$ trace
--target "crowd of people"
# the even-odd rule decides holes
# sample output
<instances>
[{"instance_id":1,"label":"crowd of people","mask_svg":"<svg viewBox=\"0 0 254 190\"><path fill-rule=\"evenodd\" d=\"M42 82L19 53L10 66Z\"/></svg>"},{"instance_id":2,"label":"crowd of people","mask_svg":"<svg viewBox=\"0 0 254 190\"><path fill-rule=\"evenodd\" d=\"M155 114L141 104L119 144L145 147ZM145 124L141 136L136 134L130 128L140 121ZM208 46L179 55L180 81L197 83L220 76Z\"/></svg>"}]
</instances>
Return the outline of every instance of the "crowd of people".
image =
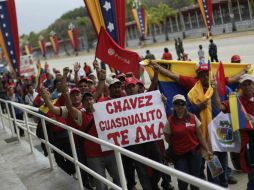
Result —
<instances>
[{"instance_id":1,"label":"crowd of people","mask_svg":"<svg viewBox=\"0 0 254 190\"><path fill-rule=\"evenodd\" d=\"M154 62L155 56L148 50L145 58L150 60L148 67L151 67L154 73L150 86L146 89L144 81L137 78L131 73L125 73L107 75L105 70L101 69L97 61L93 62L94 71L87 63L83 68L77 62L73 69L66 67L61 72L54 69L52 74L46 67L46 78L41 89L35 92L35 77L24 77L16 81L10 74L0 78L0 86L1 98L20 103L24 103L33 106L39 107L41 113L60 122L98 138L93 114L94 110L94 103L157 90L159 73L173 80L187 90L187 96L178 93L170 100L163 97L164 101L172 101L172 113L168 117L168 124L164 129L165 139L169 148L165 149L163 141L155 141L126 147L126 149L166 165L172 163L176 169L225 187L237 183L228 165L228 152L217 152L212 150L208 130L208 121L221 111L229 113L229 104L227 98L221 98L218 93L216 80L210 80L208 63L199 64L196 69L197 77L195 78L179 75ZM86 165L97 173L105 177L107 171L115 184L120 185L120 181L113 151L102 151L100 145L75 135L74 136L75 144L79 161ZM128 189L136 189L135 170L143 190L159 190L159 182L161 179L161 187L166 190L174 188L171 183L171 177L155 170L151 171L146 165L123 156L123 163ZM254 79L252 75L246 74L249 68L247 66L243 71L234 76L226 79L225 83L230 86L238 85L242 92L240 99L247 112L246 118L254 123L254 114L253 110L254 102ZM254 185L254 133L250 130L241 130L242 139L241 150L238 162L241 163L241 170L249 172L247 190L253 189ZM72 154L67 130L46 122L50 142L68 155ZM212 159L214 155L218 156L224 171L214 179L207 168L207 176L204 172L206 160ZM75 165L55 151L53 151L57 165L70 175L76 176ZM104 190L108 187L82 170L81 174L84 186L88 189L93 189ZM178 179L178 189L183 190L188 190L188 184ZM161 58L172 60L172 55L166 47ZM44 138L40 121L39 120L36 134L40 138ZM23 119L23 114L21 110L15 108L15 115L17 119ZM204 55L202 51L202 46L199 46L199 57L204 63ZM232 62L240 62L240 57L236 55L232 57ZM182 48L178 58L183 59L184 53ZM44 156L48 155L47 150L43 144ZM24 131L20 129L19 134L24 137ZM191 184L191 189L199 189ZM182 42L176 42L178 46Z\"/></svg>"}]
</instances>

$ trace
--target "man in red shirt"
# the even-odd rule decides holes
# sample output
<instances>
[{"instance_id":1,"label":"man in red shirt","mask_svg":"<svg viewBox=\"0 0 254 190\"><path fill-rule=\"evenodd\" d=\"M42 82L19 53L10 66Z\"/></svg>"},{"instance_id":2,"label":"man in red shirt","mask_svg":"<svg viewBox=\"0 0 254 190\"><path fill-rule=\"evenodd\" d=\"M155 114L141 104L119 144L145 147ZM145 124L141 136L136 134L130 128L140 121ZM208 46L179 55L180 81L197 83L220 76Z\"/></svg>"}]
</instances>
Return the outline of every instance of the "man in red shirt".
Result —
<instances>
[{"instance_id":1,"label":"man in red shirt","mask_svg":"<svg viewBox=\"0 0 254 190\"><path fill-rule=\"evenodd\" d=\"M167 60L172 60L172 55L169 51L168 48L164 48L164 52L162 56L162 59Z\"/></svg>"}]
</instances>

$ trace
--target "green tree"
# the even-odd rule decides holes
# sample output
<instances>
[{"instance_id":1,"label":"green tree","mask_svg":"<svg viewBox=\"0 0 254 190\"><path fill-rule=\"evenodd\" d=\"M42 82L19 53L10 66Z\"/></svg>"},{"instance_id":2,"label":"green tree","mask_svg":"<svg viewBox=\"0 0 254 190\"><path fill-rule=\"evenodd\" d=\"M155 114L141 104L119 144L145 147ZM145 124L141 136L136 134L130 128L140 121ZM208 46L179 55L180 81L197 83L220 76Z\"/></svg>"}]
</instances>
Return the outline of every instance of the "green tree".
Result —
<instances>
[{"instance_id":1,"label":"green tree","mask_svg":"<svg viewBox=\"0 0 254 190\"><path fill-rule=\"evenodd\" d=\"M90 20L88 19L90 18L83 16L85 17L78 17L76 18L78 27L79 28L79 32L84 35L85 42L87 45L87 50L89 53L90 49L89 47L90 45L89 40L87 32L88 30L87 26L88 26Z\"/></svg>"},{"instance_id":2,"label":"green tree","mask_svg":"<svg viewBox=\"0 0 254 190\"><path fill-rule=\"evenodd\" d=\"M155 26L160 24L160 20L159 11L156 7L151 7L148 11L148 24L152 25L151 26L151 31L154 44L157 41L155 35Z\"/></svg>"},{"instance_id":3,"label":"green tree","mask_svg":"<svg viewBox=\"0 0 254 190\"><path fill-rule=\"evenodd\" d=\"M166 4L161 2L162 3L159 3L158 7L159 19L162 23L163 21L165 33L165 40L167 41L169 40L168 33L168 17L173 16L177 13L172 8Z\"/></svg>"}]
</instances>

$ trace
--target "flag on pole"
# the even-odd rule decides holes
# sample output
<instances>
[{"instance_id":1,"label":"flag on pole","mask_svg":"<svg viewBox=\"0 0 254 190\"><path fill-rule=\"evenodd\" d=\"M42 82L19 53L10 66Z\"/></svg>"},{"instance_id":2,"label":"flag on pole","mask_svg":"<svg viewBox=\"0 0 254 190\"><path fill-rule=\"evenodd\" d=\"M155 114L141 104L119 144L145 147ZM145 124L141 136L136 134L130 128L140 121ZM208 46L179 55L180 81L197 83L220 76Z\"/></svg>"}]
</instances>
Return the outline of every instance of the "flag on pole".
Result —
<instances>
[{"instance_id":1,"label":"flag on pole","mask_svg":"<svg viewBox=\"0 0 254 190\"><path fill-rule=\"evenodd\" d=\"M211 35L212 25L212 0L198 0L198 3L202 17L203 20L205 25L208 37Z\"/></svg>"},{"instance_id":2,"label":"flag on pole","mask_svg":"<svg viewBox=\"0 0 254 190\"><path fill-rule=\"evenodd\" d=\"M147 13L145 9L138 4L140 3L134 3L134 5L132 9L132 14L134 18L134 19L136 22L138 30L142 38L145 39L146 35L147 37L148 26L147 17Z\"/></svg>"},{"instance_id":3,"label":"flag on pole","mask_svg":"<svg viewBox=\"0 0 254 190\"><path fill-rule=\"evenodd\" d=\"M102 27L100 31L98 42L96 50L96 57L97 57L102 61L106 63L111 67L115 68L124 73L131 72L133 72L135 76L138 76L139 68L139 63L140 59L139 55L135 52L129 51L121 47L114 41L103 27Z\"/></svg>"},{"instance_id":4,"label":"flag on pole","mask_svg":"<svg viewBox=\"0 0 254 190\"><path fill-rule=\"evenodd\" d=\"M16 14L15 1L13 0L1 0L0 3L0 45L2 48L4 54L9 65L11 70L18 74L20 73L20 56L19 39Z\"/></svg>"},{"instance_id":5,"label":"flag on pole","mask_svg":"<svg viewBox=\"0 0 254 190\"><path fill-rule=\"evenodd\" d=\"M47 53L46 48L46 43L43 37L39 39L38 43L43 57L47 56L46 55L46 51Z\"/></svg>"},{"instance_id":6,"label":"flag on pole","mask_svg":"<svg viewBox=\"0 0 254 190\"><path fill-rule=\"evenodd\" d=\"M76 28L75 27L74 25L73 28L71 26L68 31L68 36L69 36L72 47L75 51L78 51L79 49L79 43L78 32Z\"/></svg>"},{"instance_id":7,"label":"flag on pole","mask_svg":"<svg viewBox=\"0 0 254 190\"><path fill-rule=\"evenodd\" d=\"M53 50L56 55L58 54L59 50L58 38L56 34L57 33L55 33L52 31L51 30L50 36L50 40L52 47Z\"/></svg>"},{"instance_id":8,"label":"flag on pole","mask_svg":"<svg viewBox=\"0 0 254 190\"><path fill-rule=\"evenodd\" d=\"M125 46L125 29L126 31L125 22L125 1L123 0L84 0L87 9L91 19L92 23L97 34L98 35L99 35L101 27L104 27L115 42L119 45L124 48Z\"/></svg>"},{"instance_id":9,"label":"flag on pole","mask_svg":"<svg viewBox=\"0 0 254 190\"><path fill-rule=\"evenodd\" d=\"M249 129L253 128L252 124L248 121L247 121L245 117L246 113L246 111L242 105L237 94L235 93L231 93L229 96L229 104L231 117L233 130L234 132L240 129Z\"/></svg>"}]
</instances>

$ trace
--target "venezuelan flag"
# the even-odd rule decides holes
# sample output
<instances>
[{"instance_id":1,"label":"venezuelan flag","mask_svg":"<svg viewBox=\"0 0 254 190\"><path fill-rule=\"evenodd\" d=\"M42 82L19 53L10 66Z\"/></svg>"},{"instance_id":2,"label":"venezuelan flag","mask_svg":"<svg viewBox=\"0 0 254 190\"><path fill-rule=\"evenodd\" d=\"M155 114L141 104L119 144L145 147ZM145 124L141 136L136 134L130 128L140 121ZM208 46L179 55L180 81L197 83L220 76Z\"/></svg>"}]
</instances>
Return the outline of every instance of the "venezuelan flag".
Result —
<instances>
[{"instance_id":1,"label":"venezuelan flag","mask_svg":"<svg viewBox=\"0 0 254 190\"><path fill-rule=\"evenodd\" d=\"M123 0L84 0L87 9L91 19L92 23L97 34L97 36L99 35L101 27L104 27L113 39L117 44L124 48L125 46L125 29L126 31L125 22L125 1Z\"/></svg>"},{"instance_id":2,"label":"venezuelan flag","mask_svg":"<svg viewBox=\"0 0 254 190\"><path fill-rule=\"evenodd\" d=\"M36 88L37 92L41 92L40 91L42 87L43 82L46 78L46 74L43 68L42 67L41 63L39 62L41 61L38 61L37 66L37 72L36 81L36 85L35 90Z\"/></svg>"},{"instance_id":3,"label":"venezuelan flag","mask_svg":"<svg viewBox=\"0 0 254 190\"><path fill-rule=\"evenodd\" d=\"M52 47L53 50L55 54L58 54L59 48L58 44L58 40L57 36L50 36L50 40Z\"/></svg>"},{"instance_id":4,"label":"venezuelan flag","mask_svg":"<svg viewBox=\"0 0 254 190\"><path fill-rule=\"evenodd\" d=\"M233 130L234 132L240 129L242 129L253 128L253 127L250 122L246 120L245 116L246 112L239 99L236 93L231 93L229 96L229 101L230 111L232 123Z\"/></svg>"},{"instance_id":5,"label":"venezuelan flag","mask_svg":"<svg viewBox=\"0 0 254 190\"><path fill-rule=\"evenodd\" d=\"M159 85L160 91L168 98L166 110L168 114L171 113L172 101L173 96L177 94L181 94L187 96L188 91L185 88L169 78L161 74L159 74ZM197 62L191 61L185 61L165 60L155 60L158 64L163 66L174 73L181 75L195 78L196 74ZM224 68L224 71L225 77L231 77L241 72L246 66L251 64L242 64L244 63L239 64L233 63L234 64L229 63L225 63L223 64ZM213 73L216 73L219 63L211 63L210 65ZM148 66L145 67L151 79L152 77L153 79L153 70ZM147 59L144 63L148 63Z\"/></svg>"},{"instance_id":6,"label":"venezuelan flag","mask_svg":"<svg viewBox=\"0 0 254 190\"><path fill-rule=\"evenodd\" d=\"M1 0L0 3L0 46L2 47L3 51L3 52L10 67L11 71L12 71L17 74L21 73L20 72L20 54L19 41L17 23L16 10L15 5L15 1L13 0Z\"/></svg>"},{"instance_id":7,"label":"venezuelan flag","mask_svg":"<svg viewBox=\"0 0 254 190\"><path fill-rule=\"evenodd\" d=\"M148 26L147 18L147 14L146 10L142 7L136 6L138 7L133 8L132 10L132 14L134 18L134 19L136 22L138 30L141 35L141 36L145 38L147 36Z\"/></svg>"},{"instance_id":8,"label":"venezuelan flag","mask_svg":"<svg viewBox=\"0 0 254 190\"><path fill-rule=\"evenodd\" d=\"M212 0L198 0L198 3L202 17L205 25L208 36L210 36L212 27Z\"/></svg>"}]
</instances>

